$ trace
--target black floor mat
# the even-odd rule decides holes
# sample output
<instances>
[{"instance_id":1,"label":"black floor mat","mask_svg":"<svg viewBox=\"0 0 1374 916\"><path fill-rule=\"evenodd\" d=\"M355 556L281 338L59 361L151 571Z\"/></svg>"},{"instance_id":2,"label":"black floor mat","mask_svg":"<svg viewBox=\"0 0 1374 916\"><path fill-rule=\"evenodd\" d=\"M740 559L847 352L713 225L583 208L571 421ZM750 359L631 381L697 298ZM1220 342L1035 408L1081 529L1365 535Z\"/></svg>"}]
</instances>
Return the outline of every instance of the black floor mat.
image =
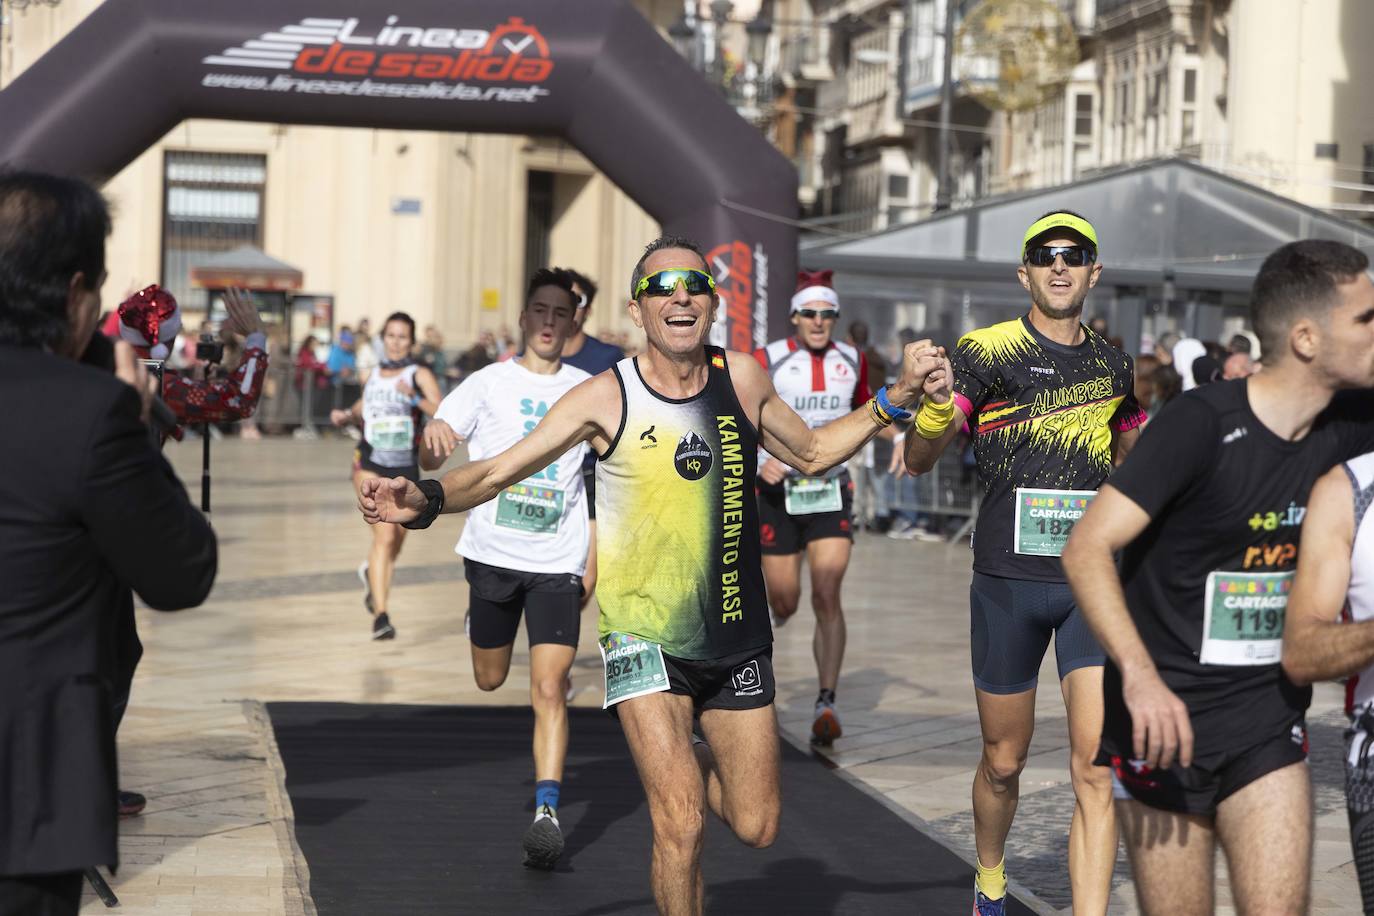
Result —
<instances>
[{"instance_id":1,"label":"black floor mat","mask_svg":"<svg viewBox=\"0 0 1374 916\"><path fill-rule=\"evenodd\" d=\"M535 872L521 867L521 838L532 817L531 711L527 708L270 703L268 709L283 760L298 842L309 865L312 896L321 916L397 914L566 914L572 916L654 913L649 884L650 823L641 787L618 724L598 710L571 709L571 744L558 815L567 841L564 856L555 872ZM972 871L965 862L809 756L784 743L782 756L784 809L778 841L767 850L748 849L710 816L703 858L708 914L954 914L971 910ZM1009 901L1008 912L1029 913L1016 901Z\"/></svg>"}]
</instances>

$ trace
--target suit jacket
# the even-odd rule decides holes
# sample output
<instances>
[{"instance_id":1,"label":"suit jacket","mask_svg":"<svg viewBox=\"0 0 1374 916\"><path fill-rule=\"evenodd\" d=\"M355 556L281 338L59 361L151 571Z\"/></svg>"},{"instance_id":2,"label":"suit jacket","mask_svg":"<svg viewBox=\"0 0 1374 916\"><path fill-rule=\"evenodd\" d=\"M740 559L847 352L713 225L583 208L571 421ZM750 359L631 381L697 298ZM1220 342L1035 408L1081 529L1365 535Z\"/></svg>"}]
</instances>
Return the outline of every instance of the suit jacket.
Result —
<instances>
[{"instance_id":1,"label":"suit jacket","mask_svg":"<svg viewBox=\"0 0 1374 916\"><path fill-rule=\"evenodd\" d=\"M0 875L56 873L117 862L116 763L110 691L117 676L119 617L134 591L154 609L172 610L200 605L213 585L217 556L215 537L162 456L155 451L139 416L139 402L134 390L108 373L40 351L0 345L0 622Z\"/></svg>"}]
</instances>

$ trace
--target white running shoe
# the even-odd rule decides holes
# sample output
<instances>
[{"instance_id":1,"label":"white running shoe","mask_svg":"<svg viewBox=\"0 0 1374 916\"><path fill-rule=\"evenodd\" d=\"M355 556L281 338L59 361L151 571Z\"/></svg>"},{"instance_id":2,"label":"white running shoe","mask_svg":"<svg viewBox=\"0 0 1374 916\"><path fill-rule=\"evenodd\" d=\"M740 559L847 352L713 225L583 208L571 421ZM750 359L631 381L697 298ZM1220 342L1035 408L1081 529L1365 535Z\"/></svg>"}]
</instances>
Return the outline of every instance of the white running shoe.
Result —
<instances>
[{"instance_id":1,"label":"white running shoe","mask_svg":"<svg viewBox=\"0 0 1374 916\"><path fill-rule=\"evenodd\" d=\"M370 581L368 576L369 564L368 560L364 559L357 569L357 574L362 584L364 591L363 603L369 615L375 613Z\"/></svg>"}]
</instances>

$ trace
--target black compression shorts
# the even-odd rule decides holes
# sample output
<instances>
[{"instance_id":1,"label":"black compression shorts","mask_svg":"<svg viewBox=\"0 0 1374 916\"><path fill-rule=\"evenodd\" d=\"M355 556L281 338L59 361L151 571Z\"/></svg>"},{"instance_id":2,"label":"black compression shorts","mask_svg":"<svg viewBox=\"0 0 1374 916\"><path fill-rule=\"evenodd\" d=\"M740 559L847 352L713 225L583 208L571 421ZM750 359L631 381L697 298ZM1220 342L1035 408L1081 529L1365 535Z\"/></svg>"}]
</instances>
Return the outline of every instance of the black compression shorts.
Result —
<instances>
[{"instance_id":1,"label":"black compression shorts","mask_svg":"<svg viewBox=\"0 0 1374 916\"><path fill-rule=\"evenodd\" d=\"M970 589L972 674L975 685L985 692L1004 695L1020 693L1034 688L1049 640L1054 637L1058 673L1061 680L1077 668L1104 665L1105 656L1066 583L1003 578L974 572Z\"/></svg>"}]
</instances>

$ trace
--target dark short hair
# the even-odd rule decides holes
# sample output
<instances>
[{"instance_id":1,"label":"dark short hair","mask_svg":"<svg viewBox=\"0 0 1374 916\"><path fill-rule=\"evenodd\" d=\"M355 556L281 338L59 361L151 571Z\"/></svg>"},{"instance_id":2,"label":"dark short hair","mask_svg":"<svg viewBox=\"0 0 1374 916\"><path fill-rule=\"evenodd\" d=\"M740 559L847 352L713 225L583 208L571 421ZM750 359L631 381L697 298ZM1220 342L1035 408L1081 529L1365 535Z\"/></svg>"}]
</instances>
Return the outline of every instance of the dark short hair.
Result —
<instances>
[{"instance_id":1,"label":"dark short hair","mask_svg":"<svg viewBox=\"0 0 1374 916\"><path fill-rule=\"evenodd\" d=\"M33 348L59 346L69 331L67 304L70 283L77 273L82 274L86 290L97 290L105 271L105 241L112 228L108 205L98 191L82 180L33 172L0 171L0 343Z\"/></svg>"},{"instance_id":2,"label":"dark short hair","mask_svg":"<svg viewBox=\"0 0 1374 916\"><path fill-rule=\"evenodd\" d=\"M383 334L388 325L393 322L400 322L407 325L412 342L416 340L416 325L414 319L406 312L397 311L389 315L383 323Z\"/></svg>"},{"instance_id":3,"label":"dark short hair","mask_svg":"<svg viewBox=\"0 0 1374 916\"><path fill-rule=\"evenodd\" d=\"M709 267L706 263L706 258L700 246L695 241L679 236L665 235L657 238L647 245L632 272L630 287L631 298L636 298L635 291L644 276L644 266L648 258L656 251L678 249L691 251L699 257L709 272Z\"/></svg>"},{"instance_id":4,"label":"dark short hair","mask_svg":"<svg viewBox=\"0 0 1374 916\"><path fill-rule=\"evenodd\" d=\"M572 305L576 306L578 298L573 289L574 276L572 271L562 268L539 268L533 272L527 285L525 306L529 303L537 289L547 286L554 286L566 292Z\"/></svg>"},{"instance_id":5,"label":"dark short hair","mask_svg":"<svg viewBox=\"0 0 1374 916\"><path fill-rule=\"evenodd\" d=\"M855 320L850 323L849 328L849 335L854 344L861 349L867 345L869 338L869 329L867 324L860 320Z\"/></svg>"},{"instance_id":6,"label":"dark short hair","mask_svg":"<svg viewBox=\"0 0 1374 916\"><path fill-rule=\"evenodd\" d=\"M1251 299L1251 322L1259 339L1263 356L1281 359L1286 352L1284 340L1294 324L1304 317L1323 318L1338 301L1338 284L1350 282L1369 267L1369 258L1361 251L1347 244L1331 240L1306 239L1285 244L1270 254L1263 262L1253 284Z\"/></svg>"},{"instance_id":7,"label":"dark short hair","mask_svg":"<svg viewBox=\"0 0 1374 916\"><path fill-rule=\"evenodd\" d=\"M567 270L573 282L584 291L586 299L584 307L589 308L592 304L598 291L598 287L596 283L581 273L573 269Z\"/></svg>"}]
</instances>

